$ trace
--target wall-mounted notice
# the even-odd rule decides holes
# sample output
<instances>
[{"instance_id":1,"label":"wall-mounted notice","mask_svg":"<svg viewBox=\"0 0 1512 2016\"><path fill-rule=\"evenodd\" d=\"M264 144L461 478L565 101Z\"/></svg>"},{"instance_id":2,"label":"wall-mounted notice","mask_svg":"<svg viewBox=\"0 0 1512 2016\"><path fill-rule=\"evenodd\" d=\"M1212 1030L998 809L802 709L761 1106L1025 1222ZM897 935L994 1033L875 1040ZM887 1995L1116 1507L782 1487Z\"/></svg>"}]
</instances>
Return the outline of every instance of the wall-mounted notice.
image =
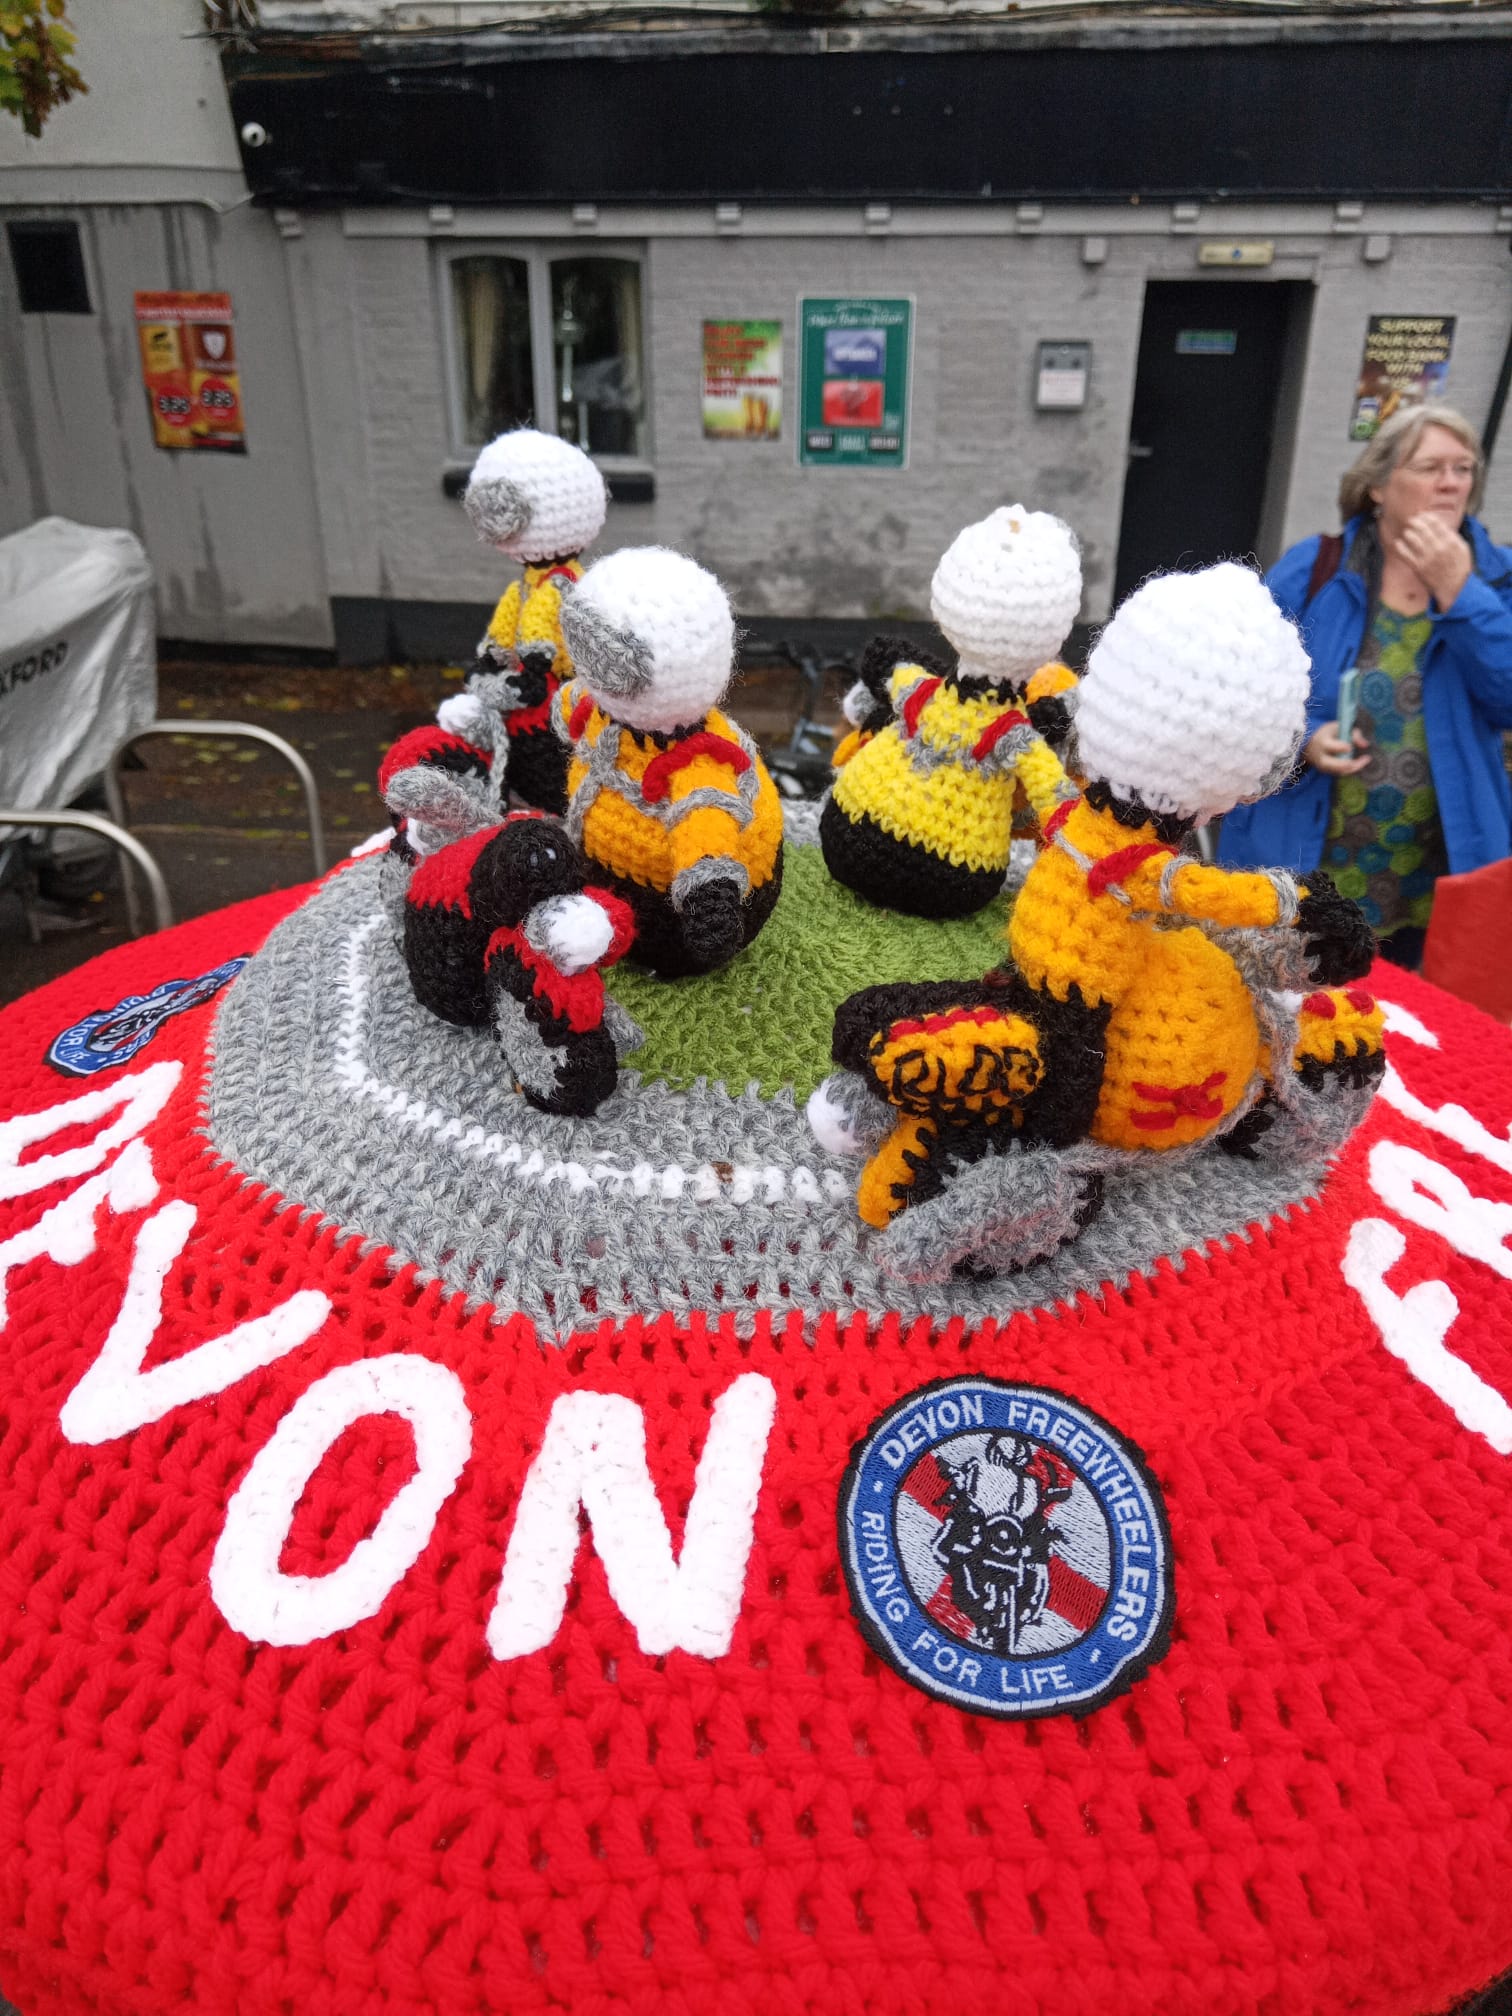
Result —
<instances>
[{"instance_id":1,"label":"wall-mounted notice","mask_svg":"<svg viewBox=\"0 0 1512 2016\"><path fill-rule=\"evenodd\" d=\"M1092 347L1087 341L1041 341L1037 347L1035 404L1039 411L1079 411L1086 407Z\"/></svg>"},{"instance_id":2,"label":"wall-mounted notice","mask_svg":"<svg viewBox=\"0 0 1512 2016\"><path fill-rule=\"evenodd\" d=\"M1450 316L1413 316L1383 315L1369 317L1349 433L1351 440L1367 440L1401 407L1445 397L1456 317Z\"/></svg>"},{"instance_id":3,"label":"wall-mounted notice","mask_svg":"<svg viewBox=\"0 0 1512 2016\"><path fill-rule=\"evenodd\" d=\"M913 299L850 298L803 298L799 304L801 363L799 462L808 465L905 467L906 463Z\"/></svg>"},{"instance_id":4,"label":"wall-mounted notice","mask_svg":"<svg viewBox=\"0 0 1512 2016\"><path fill-rule=\"evenodd\" d=\"M156 445L167 450L206 449L245 454L246 450L231 301L228 293L138 292L134 296L143 372Z\"/></svg>"},{"instance_id":5,"label":"wall-mounted notice","mask_svg":"<svg viewBox=\"0 0 1512 2016\"><path fill-rule=\"evenodd\" d=\"M781 432L782 355L782 322L773 320L704 321L702 325L702 411L704 436L711 439L777 440Z\"/></svg>"}]
</instances>

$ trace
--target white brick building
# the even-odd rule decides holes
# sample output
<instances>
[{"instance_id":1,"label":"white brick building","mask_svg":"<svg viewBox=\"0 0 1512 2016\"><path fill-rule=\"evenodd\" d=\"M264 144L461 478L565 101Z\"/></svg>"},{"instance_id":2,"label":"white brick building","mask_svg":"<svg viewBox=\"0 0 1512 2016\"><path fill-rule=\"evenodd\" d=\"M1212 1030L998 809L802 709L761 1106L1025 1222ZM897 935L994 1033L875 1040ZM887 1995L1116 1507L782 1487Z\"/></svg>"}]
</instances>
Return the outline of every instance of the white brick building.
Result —
<instances>
[{"instance_id":1,"label":"white brick building","mask_svg":"<svg viewBox=\"0 0 1512 2016\"><path fill-rule=\"evenodd\" d=\"M1088 621L1106 616L1121 567L1194 557L1221 518L1226 545L1270 559L1289 540L1333 524L1369 317L1453 317L1447 395L1485 421L1512 332L1512 212L1497 201L1509 92L1506 12L1409 9L1384 20L1171 19L1127 8L1091 22L946 26L939 7L868 0L841 25L659 30L572 31L573 0L510 15L477 3L365 10L264 5L256 34L218 45L194 0L74 0L89 97L56 113L40 143L0 127L0 208L8 222L76 225L88 302L37 312L0 290L0 528L50 512L138 529L160 573L164 634L210 642L337 646L347 657L461 646L499 580L454 499L479 431L506 418L563 416L602 451L616 497L604 543L672 543L715 567L762 630L921 614L935 557L961 523L1011 496L1061 512L1084 540ZM799 300L849 296L912 300L906 467L815 467L801 461ZM133 292L170 288L230 292L249 450L243 457L168 452L154 446L137 355ZM781 323L781 432L777 439L709 439L700 398L705 321ZM1089 345L1084 405L1044 409L1036 370L1042 343ZM1486 515L1512 533L1512 475L1496 468Z\"/></svg>"}]
</instances>

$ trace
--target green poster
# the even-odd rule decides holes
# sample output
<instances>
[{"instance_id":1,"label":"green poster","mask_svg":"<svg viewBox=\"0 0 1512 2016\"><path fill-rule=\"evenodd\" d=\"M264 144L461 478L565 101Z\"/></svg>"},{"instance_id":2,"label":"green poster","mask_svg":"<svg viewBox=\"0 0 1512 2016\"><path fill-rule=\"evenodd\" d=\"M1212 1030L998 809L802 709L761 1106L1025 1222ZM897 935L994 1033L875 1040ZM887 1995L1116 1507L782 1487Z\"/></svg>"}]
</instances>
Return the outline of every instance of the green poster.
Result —
<instances>
[{"instance_id":1,"label":"green poster","mask_svg":"<svg viewBox=\"0 0 1512 2016\"><path fill-rule=\"evenodd\" d=\"M806 297L799 301L801 368L799 460L802 465L904 467L907 459L907 415L911 362L912 299L851 297L837 299Z\"/></svg>"}]
</instances>

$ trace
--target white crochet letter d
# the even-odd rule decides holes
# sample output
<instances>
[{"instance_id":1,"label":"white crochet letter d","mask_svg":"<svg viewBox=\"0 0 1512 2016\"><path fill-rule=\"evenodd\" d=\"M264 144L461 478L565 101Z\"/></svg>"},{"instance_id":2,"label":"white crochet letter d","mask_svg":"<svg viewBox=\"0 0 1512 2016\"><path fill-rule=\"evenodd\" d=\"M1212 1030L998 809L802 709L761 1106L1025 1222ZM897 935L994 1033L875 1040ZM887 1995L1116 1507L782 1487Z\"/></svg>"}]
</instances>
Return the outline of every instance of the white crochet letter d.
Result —
<instances>
[{"instance_id":1,"label":"white crochet letter d","mask_svg":"<svg viewBox=\"0 0 1512 2016\"><path fill-rule=\"evenodd\" d=\"M584 1392L561 1395L552 1406L540 1451L526 1476L487 1637L495 1658L512 1659L548 1646L561 1624L579 1542L579 1507L587 1512L612 1598L633 1626L642 1652L655 1656L678 1648L709 1659L727 1652L741 1603L767 1443L777 1401L770 1380L754 1373L740 1376L716 1402L696 1474L680 1560L674 1558L672 1540L647 1463L644 1413L623 1396Z\"/></svg>"}]
</instances>

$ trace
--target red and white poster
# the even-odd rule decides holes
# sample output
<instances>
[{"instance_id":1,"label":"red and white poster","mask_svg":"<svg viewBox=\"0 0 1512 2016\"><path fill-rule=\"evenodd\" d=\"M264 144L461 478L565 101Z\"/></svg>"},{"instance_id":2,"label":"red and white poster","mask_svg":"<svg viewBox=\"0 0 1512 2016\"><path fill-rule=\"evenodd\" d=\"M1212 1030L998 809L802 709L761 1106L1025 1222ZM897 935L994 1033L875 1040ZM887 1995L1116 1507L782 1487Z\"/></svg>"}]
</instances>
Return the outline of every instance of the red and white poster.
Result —
<instances>
[{"instance_id":1,"label":"red and white poster","mask_svg":"<svg viewBox=\"0 0 1512 2016\"><path fill-rule=\"evenodd\" d=\"M143 369L156 445L167 450L209 449L245 454L246 448L231 299L229 293L136 292L135 309Z\"/></svg>"}]
</instances>

